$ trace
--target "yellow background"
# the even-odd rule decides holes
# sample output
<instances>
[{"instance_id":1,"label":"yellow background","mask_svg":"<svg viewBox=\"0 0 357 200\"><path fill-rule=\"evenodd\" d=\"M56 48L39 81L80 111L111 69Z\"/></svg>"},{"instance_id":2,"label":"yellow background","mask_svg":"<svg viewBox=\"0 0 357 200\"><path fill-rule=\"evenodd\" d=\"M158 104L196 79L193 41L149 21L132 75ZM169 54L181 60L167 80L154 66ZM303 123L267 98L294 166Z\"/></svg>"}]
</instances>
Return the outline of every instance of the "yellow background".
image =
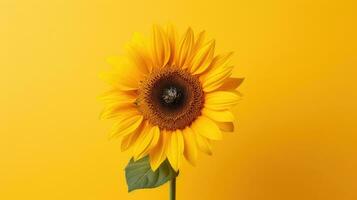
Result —
<instances>
[{"instance_id":1,"label":"yellow background","mask_svg":"<svg viewBox=\"0 0 357 200\"><path fill-rule=\"evenodd\" d=\"M357 135L357 94L356 4L352 1L307 0L239 1L235 0L199 1L140 1L71 1L67 0L41 1L1 0L0 8L0 199L7 200L33 199L40 200L61 200L65 199L108 200L167 199L168 185L152 190L143 190L127 194L123 170L129 158L127 153L120 153L119 141L108 141L107 134L112 121L99 121L98 115L103 105L95 98L109 87L99 79L98 74L108 68L105 57L122 53L124 45L135 31L147 33L153 23L164 24L172 21L182 32L189 25L197 31L205 29L209 35L217 40L218 52L235 51L233 62L236 66L235 75L247 77L240 91L245 95L237 108L238 129L235 134L226 134L223 141L215 143L213 157L200 154L197 168L185 163L178 179L178 200L346 200L357 200Z\"/></svg>"}]
</instances>

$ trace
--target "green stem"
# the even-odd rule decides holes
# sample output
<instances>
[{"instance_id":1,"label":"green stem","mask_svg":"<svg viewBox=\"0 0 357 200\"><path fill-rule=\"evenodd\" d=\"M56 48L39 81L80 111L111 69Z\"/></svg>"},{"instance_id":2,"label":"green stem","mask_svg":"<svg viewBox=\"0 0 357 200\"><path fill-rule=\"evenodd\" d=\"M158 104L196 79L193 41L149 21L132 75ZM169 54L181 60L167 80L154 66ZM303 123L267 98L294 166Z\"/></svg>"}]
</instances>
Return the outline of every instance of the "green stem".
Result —
<instances>
[{"instance_id":1,"label":"green stem","mask_svg":"<svg viewBox=\"0 0 357 200\"><path fill-rule=\"evenodd\" d=\"M168 200L176 200L176 178L173 178L170 182L170 199Z\"/></svg>"}]
</instances>

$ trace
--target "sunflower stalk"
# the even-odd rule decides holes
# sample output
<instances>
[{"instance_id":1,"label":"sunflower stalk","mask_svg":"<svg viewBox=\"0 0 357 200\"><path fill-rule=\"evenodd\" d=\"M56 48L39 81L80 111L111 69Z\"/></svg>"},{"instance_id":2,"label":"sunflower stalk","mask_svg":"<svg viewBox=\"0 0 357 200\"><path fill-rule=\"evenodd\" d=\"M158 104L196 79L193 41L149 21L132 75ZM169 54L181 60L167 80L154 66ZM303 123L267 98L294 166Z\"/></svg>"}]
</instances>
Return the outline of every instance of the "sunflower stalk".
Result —
<instances>
[{"instance_id":1,"label":"sunflower stalk","mask_svg":"<svg viewBox=\"0 0 357 200\"><path fill-rule=\"evenodd\" d=\"M170 187L169 200L176 200L176 178L173 178L170 182Z\"/></svg>"}]
</instances>

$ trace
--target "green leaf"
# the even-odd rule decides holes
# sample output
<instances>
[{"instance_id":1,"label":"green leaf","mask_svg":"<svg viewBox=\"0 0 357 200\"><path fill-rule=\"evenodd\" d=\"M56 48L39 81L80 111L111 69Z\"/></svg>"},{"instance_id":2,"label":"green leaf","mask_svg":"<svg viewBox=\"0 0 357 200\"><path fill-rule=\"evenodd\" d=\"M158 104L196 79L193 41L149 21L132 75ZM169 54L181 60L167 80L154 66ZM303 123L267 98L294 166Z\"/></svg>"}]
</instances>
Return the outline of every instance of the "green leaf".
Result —
<instances>
[{"instance_id":1,"label":"green leaf","mask_svg":"<svg viewBox=\"0 0 357 200\"><path fill-rule=\"evenodd\" d=\"M154 188L159 186L174 178L178 175L178 171L176 173L167 160L162 163L156 171L153 171L150 166L149 156L147 156L135 162L132 158L126 167L125 170L126 179L128 187L128 191L130 192L137 189Z\"/></svg>"}]
</instances>

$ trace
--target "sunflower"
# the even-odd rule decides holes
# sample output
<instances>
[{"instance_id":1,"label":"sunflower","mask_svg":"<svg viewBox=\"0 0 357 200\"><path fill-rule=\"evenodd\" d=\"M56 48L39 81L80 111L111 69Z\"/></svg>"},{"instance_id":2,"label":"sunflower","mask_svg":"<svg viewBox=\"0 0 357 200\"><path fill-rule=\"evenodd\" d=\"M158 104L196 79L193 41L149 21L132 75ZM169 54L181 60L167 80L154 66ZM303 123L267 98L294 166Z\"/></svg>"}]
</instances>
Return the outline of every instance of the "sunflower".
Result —
<instances>
[{"instance_id":1,"label":"sunflower","mask_svg":"<svg viewBox=\"0 0 357 200\"><path fill-rule=\"evenodd\" d=\"M121 150L131 150L134 161L149 155L151 169L154 171L167 159L174 170L178 172L184 156L194 166L197 158L198 150L210 155L212 154L211 141L222 140L222 132L232 132L234 128L233 124L234 116L230 110L240 100L240 95L235 89L242 83L243 78L231 78L233 66L228 64L232 52L220 55L215 55L215 40L206 41L204 31L195 36L192 29L188 28L182 38L178 38L175 28L169 25L165 28L154 25L151 39L145 38L139 34L134 34L133 38L126 47L126 54L121 57L112 57L107 60L113 67L111 71L105 73L105 79L109 81L113 88L103 96L106 106L102 114L102 118L114 118L116 122L111 133L111 137L121 137Z\"/></svg>"}]
</instances>

